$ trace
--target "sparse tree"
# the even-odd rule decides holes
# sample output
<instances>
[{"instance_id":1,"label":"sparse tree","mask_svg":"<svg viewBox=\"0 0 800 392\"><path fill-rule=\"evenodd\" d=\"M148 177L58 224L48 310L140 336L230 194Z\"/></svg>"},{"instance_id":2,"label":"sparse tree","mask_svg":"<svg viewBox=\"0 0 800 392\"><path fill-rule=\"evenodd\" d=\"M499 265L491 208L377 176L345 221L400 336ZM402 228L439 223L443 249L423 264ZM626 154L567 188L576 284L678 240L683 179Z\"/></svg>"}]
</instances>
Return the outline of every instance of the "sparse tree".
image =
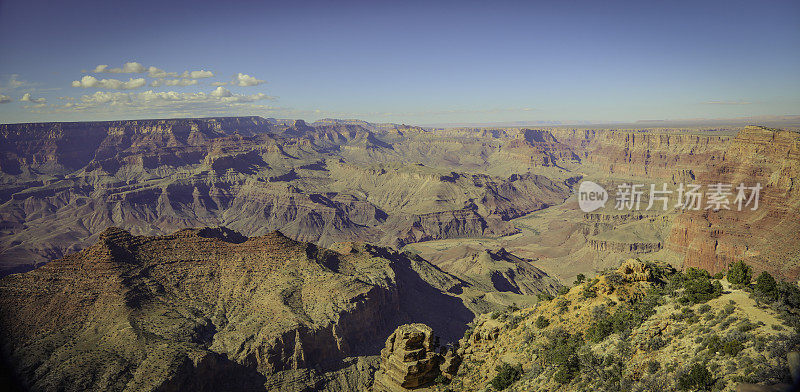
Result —
<instances>
[{"instance_id":1,"label":"sparse tree","mask_svg":"<svg viewBox=\"0 0 800 392\"><path fill-rule=\"evenodd\" d=\"M728 276L728 281L733 284L748 285L750 284L752 277L752 268L748 265L742 261L738 261L731 264L729 269Z\"/></svg>"},{"instance_id":2,"label":"sparse tree","mask_svg":"<svg viewBox=\"0 0 800 392\"><path fill-rule=\"evenodd\" d=\"M764 271L757 277L754 289L760 294L764 297L768 299L773 301L777 299L779 294L777 288L777 284L775 280L768 272Z\"/></svg>"}]
</instances>

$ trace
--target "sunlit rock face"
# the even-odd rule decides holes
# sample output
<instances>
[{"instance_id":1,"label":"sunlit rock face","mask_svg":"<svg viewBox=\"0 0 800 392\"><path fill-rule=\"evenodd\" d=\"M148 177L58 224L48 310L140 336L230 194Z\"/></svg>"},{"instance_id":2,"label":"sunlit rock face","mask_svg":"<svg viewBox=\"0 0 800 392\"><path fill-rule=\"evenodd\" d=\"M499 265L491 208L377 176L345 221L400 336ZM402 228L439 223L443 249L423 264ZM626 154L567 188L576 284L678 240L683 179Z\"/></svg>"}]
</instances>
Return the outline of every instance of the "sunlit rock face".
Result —
<instances>
[{"instance_id":1,"label":"sunlit rock face","mask_svg":"<svg viewBox=\"0 0 800 392\"><path fill-rule=\"evenodd\" d=\"M800 274L800 185L800 134L760 127L747 127L738 134L721 160L705 169L698 178L699 183L762 184L758 209L754 210L752 204L739 211L737 206L733 205L731 210L714 211L710 210L687 212L676 218L669 239L669 246L686 254L685 266L704 268L714 272L723 270L733 261L742 260L761 270L765 270L794 281Z\"/></svg>"},{"instance_id":2,"label":"sunlit rock face","mask_svg":"<svg viewBox=\"0 0 800 392\"><path fill-rule=\"evenodd\" d=\"M430 264L384 248L352 243L333 251L290 239L278 232L249 238L225 228L186 229L167 236L136 236L115 227L103 231L94 245L30 272L0 278L0 353L21 385L29 390L104 391L141 390L273 390L277 388L321 388L325 390L364 390L371 384L369 356L377 356L386 338L397 325L419 320L435 327L450 342L458 338L473 315L455 295L461 282Z\"/></svg>"},{"instance_id":3,"label":"sunlit rock face","mask_svg":"<svg viewBox=\"0 0 800 392\"><path fill-rule=\"evenodd\" d=\"M278 229L291 238L327 246L339 241L360 240L395 246L432 239L505 235L515 231L507 220L562 202L570 192L565 180L534 174L520 168L507 171L506 162L492 157L499 152L486 141L497 139L492 133L486 139L440 134L419 128L400 125L328 120L315 123L246 117L224 118L0 125L0 216L3 222L0 240L0 274L24 271L90 245L106 227L119 226L135 234L165 234L181 228L223 225L252 237ZM550 136L539 150L546 155L550 145L565 149ZM513 140L511 135L495 141Z\"/></svg>"}]
</instances>

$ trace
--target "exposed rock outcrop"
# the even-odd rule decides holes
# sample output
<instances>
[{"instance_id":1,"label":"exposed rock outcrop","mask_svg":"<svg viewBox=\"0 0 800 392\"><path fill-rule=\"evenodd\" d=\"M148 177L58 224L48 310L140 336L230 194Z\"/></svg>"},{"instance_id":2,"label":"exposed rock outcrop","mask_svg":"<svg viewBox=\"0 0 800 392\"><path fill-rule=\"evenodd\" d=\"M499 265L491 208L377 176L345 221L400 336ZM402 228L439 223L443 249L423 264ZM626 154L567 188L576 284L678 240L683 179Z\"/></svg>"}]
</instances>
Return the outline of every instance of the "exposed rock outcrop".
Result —
<instances>
[{"instance_id":1,"label":"exposed rock outcrop","mask_svg":"<svg viewBox=\"0 0 800 392\"><path fill-rule=\"evenodd\" d=\"M433 331L430 327L422 324L410 324L400 326L389 337L386 342L386 346L381 350L381 360L380 369L376 371L373 392L394 392L417 388L429 384L441 373L440 366L445 358L437 352L438 346L438 338L434 336Z\"/></svg>"}]
</instances>

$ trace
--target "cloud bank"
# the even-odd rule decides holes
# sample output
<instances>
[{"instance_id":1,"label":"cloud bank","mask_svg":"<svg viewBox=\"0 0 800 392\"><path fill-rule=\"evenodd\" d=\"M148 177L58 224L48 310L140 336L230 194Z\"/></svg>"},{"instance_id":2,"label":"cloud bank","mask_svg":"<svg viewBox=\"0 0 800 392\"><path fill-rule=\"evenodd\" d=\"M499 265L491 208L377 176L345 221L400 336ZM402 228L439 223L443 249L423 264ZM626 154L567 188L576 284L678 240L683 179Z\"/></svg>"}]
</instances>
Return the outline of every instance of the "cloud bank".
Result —
<instances>
[{"instance_id":1,"label":"cloud bank","mask_svg":"<svg viewBox=\"0 0 800 392\"><path fill-rule=\"evenodd\" d=\"M81 80L72 81L72 87L91 88L113 89L118 90L128 90L143 87L146 83L145 78L131 78L127 81L124 81L116 79L98 79L90 75L86 75L81 78Z\"/></svg>"}]
</instances>

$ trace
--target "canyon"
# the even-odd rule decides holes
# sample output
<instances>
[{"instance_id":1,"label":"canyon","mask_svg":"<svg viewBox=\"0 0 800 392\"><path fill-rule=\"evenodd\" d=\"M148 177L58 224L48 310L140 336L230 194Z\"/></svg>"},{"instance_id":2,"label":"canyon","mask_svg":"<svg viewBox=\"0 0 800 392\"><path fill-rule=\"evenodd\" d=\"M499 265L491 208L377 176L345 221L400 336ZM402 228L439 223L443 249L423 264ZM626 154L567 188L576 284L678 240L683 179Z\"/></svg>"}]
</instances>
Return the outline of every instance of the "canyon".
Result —
<instances>
[{"instance_id":1,"label":"canyon","mask_svg":"<svg viewBox=\"0 0 800 392\"><path fill-rule=\"evenodd\" d=\"M33 390L202 390L305 387L329 391L362 389L368 383L369 369L376 370L374 361L385 339L397 325L420 321L434 328L444 341L456 341L479 310L489 306L483 298L488 292L440 270L422 258L363 243L338 243L332 250L293 240L278 232L250 238L225 228L184 229L167 236L135 236L116 227L102 231L96 244L27 273L12 275L0 280L0 345L5 363L13 364L20 385ZM529 294L555 293L560 286L541 273L519 280L534 288Z\"/></svg>"},{"instance_id":2,"label":"canyon","mask_svg":"<svg viewBox=\"0 0 800 392\"><path fill-rule=\"evenodd\" d=\"M312 122L254 117L209 118L69 123L0 124L0 339L4 363L1 369L26 389L39 390L265 390L402 390L456 377L459 359L493 356L499 340L510 351L524 336L497 339L492 330L515 329L487 315L530 319L538 309L555 312L546 300L565 291L578 276L604 276L625 261L687 271L727 272L731 263L746 262L756 275L765 270L782 282L796 282L800 274L800 132L755 126L736 128L628 129L557 127L531 128L434 128L333 119ZM729 209L678 208L673 198L664 208L649 208L649 184L677 189L682 184L697 184L704 190L719 183L760 187L758 208L737 209L732 194ZM576 186L587 179L609 191L609 201L599 210L584 212L579 207ZM641 208L617 209L614 200L628 184L645 184ZM460 372L465 390L485 384L501 353L475 374ZM470 340L461 339L469 325L476 329ZM565 297L577 303L574 287Z\"/></svg>"},{"instance_id":3,"label":"canyon","mask_svg":"<svg viewBox=\"0 0 800 392\"><path fill-rule=\"evenodd\" d=\"M577 213L566 220L580 227L581 233L561 233L565 237L584 237L572 252L595 252L594 260L621 253L662 254L678 263L720 271L733 261L742 260L790 280L800 276L798 241L798 133L754 126L737 129L671 129L467 128L435 129L393 124L373 124L356 120L323 120L312 123L251 117L0 125L0 217L0 274L25 271L90 245L106 227L118 226L141 235L167 234L185 227L224 226L251 237L277 230L296 240L328 246L341 241L355 240L395 247L453 239L510 239L522 229L515 223L536 211L554 207L570 211L574 184L587 178L611 189L625 182L688 184L760 182L763 186L759 211L667 211L647 219L666 220L646 242L619 231L635 222L609 207L596 213L615 217L598 222ZM548 256L548 252L518 251L536 258Z\"/></svg>"}]
</instances>

